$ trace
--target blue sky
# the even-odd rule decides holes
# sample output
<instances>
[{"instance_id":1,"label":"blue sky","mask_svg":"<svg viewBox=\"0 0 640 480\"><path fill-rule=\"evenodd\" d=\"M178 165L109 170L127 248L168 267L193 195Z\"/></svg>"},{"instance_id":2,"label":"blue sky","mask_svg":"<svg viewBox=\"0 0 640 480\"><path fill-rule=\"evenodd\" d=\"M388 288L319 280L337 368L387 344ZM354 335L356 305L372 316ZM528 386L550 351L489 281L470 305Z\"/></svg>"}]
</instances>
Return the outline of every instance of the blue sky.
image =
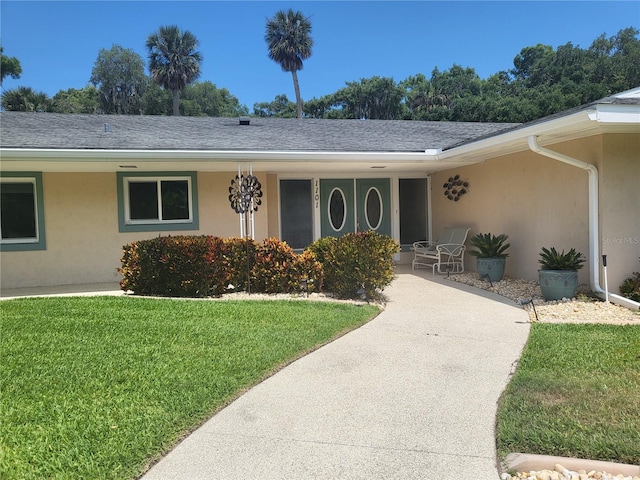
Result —
<instances>
[{"instance_id":1,"label":"blue sky","mask_svg":"<svg viewBox=\"0 0 640 480\"><path fill-rule=\"evenodd\" d=\"M251 110L255 102L271 101L280 93L295 101L291 76L268 58L264 38L265 20L279 10L291 8L301 11L312 22L313 53L299 73L301 92L304 99L324 96L344 87L345 83L375 76L391 77L397 82L419 73L430 76L434 66L444 71L454 64L474 68L481 78L513 67L513 59L522 48L540 43L556 48L569 42L586 49L602 33L609 37L628 27L640 28L640 1L572 1L568 2L482 1L354 1L299 1L295 2L255 1L74 1L2 1L0 5L0 36L6 55L18 57L24 72L19 80L5 79L3 90L27 86L52 96L60 90L86 87L100 49L109 49L115 44L134 50L146 60L145 39L162 25L176 25L193 33L199 40L203 59L201 81L207 80L227 89Z\"/></svg>"}]
</instances>

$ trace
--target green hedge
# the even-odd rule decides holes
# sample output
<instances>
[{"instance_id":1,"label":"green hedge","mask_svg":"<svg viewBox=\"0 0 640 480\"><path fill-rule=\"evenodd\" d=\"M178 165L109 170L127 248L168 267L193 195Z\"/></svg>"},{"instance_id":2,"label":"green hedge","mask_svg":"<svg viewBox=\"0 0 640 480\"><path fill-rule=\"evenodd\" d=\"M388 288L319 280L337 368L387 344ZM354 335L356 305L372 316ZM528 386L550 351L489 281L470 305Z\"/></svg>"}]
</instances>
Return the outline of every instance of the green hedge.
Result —
<instances>
[{"instance_id":1,"label":"green hedge","mask_svg":"<svg viewBox=\"0 0 640 480\"><path fill-rule=\"evenodd\" d=\"M394 277L393 260L393 255L400 251L400 246L396 241L387 236L379 234L373 231L352 233L336 238L331 237L321 238L308 247L316 256L323 266L325 283L325 289L333 293L340 298L355 298L362 287L367 297L373 299L377 297L380 291L390 284Z\"/></svg>"},{"instance_id":2,"label":"green hedge","mask_svg":"<svg viewBox=\"0 0 640 480\"><path fill-rule=\"evenodd\" d=\"M300 291L300 279L307 279L310 291L319 291L322 286L322 268L311 253L298 255L284 242L274 239L266 239L263 244L239 238L224 239L212 236L168 236L133 242L123 247L120 272L123 278L120 283L121 288L142 295L189 297L199 297L219 295L229 291L246 291L266 293L289 293Z\"/></svg>"},{"instance_id":3,"label":"green hedge","mask_svg":"<svg viewBox=\"0 0 640 480\"><path fill-rule=\"evenodd\" d=\"M123 276L120 285L123 290L129 290L141 295L156 295L190 297L217 295L223 292L228 284L228 275L223 257L224 251L224 241L218 237L206 236L168 236L134 242L123 247L120 272Z\"/></svg>"},{"instance_id":4,"label":"green hedge","mask_svg":"<svg viewBox=\"0 0 640 480\"><path fill-rule=\"evenodd\" d=\"M262 244L241 238L222 238L211 236L169 236L137 241L123 247L120 272L123 278L120 283L121 288L142 295L201 297L223 294L230 291L247 291L263 293L293 293L302 291L315 292L326 291L342 298L355 298L362 287L368 298L375 298L377 292L389 284L393 278L392 256L399 251L399 245L391 238L371 232L360 232L337 238L321 238L300 254L295 253L287 243L274 238L265 239Z\"/></svg>"}]
</instances>

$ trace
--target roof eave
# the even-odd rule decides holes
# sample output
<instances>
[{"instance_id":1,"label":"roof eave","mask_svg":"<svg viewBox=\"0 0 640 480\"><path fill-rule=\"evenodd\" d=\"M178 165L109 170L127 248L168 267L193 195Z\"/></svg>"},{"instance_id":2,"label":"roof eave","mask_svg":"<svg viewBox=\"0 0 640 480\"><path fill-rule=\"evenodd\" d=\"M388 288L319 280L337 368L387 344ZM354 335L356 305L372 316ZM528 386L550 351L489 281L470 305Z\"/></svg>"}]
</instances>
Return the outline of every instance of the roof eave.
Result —
<instances>
[{"instance_id":1,"label":"roof eave","mask_svg":"<svg viewBox=\"0 0 640 480\"><path fill-rule=\"evenodd\" d=\"M528 150L527 140L531 135L541 137L541 143L547 145L607 133L640 133L640 105L597 104L592 108L587 109L568 115L540 122L525 124L512 130L445 150L440 156L440 161L459 161L472 156L477 159L477 163L492 157Z\"/></svg>"}]
</instances>

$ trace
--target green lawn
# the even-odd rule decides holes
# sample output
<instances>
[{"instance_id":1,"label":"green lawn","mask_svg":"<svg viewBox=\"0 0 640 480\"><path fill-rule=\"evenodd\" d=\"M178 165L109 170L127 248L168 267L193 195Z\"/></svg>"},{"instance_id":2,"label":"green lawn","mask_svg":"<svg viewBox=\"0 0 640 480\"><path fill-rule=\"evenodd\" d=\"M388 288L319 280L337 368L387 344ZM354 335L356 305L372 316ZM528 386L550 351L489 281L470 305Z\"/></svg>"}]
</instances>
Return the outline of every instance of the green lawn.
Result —
<instances>
[{"instance_id":1,"label":"green lawn","mask_svg":"<svg viewBox=\"0 0 640 480\"><path fill-rule=\"evenodd\" d=\"M378 313L377 307L323 302L282 301L203 301L114 297L21 299L0 302L1 323L0 376L1 409L0 414L0 475L1 479L135 479L149 462L155 459L224 405L286 363L354 328L364 324Z\"/></svg>"},{"instance_id":2,"label":"green lawn","mask_svg":"<svg viewBox=\"0 0 640 480\"><path fill-rule=\"evenodd\" d=\"M502 457L511 452L545 454L640 464L640 326L633 325L573 324L533 324L528 342L515 374L503 395L498 414L497 437L498 454Z\"/></svg>"}]
</instances>

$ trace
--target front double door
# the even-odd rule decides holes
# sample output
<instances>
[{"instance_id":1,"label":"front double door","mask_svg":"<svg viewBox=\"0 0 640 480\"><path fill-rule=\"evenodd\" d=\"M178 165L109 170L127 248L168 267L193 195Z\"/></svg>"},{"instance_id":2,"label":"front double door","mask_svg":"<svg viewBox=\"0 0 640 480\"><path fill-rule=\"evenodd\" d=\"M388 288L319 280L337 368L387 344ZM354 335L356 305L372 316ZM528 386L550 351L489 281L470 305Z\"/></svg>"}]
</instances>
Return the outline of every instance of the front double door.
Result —
<instances>
[{"instance_id":1,"label":"front double door","mask_svg":"<svg viewBox=\"0 0 640 480\"><path fill-rule=\"evenodd\" d=\"M320 179L320 200L321 236L339 236L352 232L372 230L391 237L390 179Z\"/></svg>"}]
</instances>

